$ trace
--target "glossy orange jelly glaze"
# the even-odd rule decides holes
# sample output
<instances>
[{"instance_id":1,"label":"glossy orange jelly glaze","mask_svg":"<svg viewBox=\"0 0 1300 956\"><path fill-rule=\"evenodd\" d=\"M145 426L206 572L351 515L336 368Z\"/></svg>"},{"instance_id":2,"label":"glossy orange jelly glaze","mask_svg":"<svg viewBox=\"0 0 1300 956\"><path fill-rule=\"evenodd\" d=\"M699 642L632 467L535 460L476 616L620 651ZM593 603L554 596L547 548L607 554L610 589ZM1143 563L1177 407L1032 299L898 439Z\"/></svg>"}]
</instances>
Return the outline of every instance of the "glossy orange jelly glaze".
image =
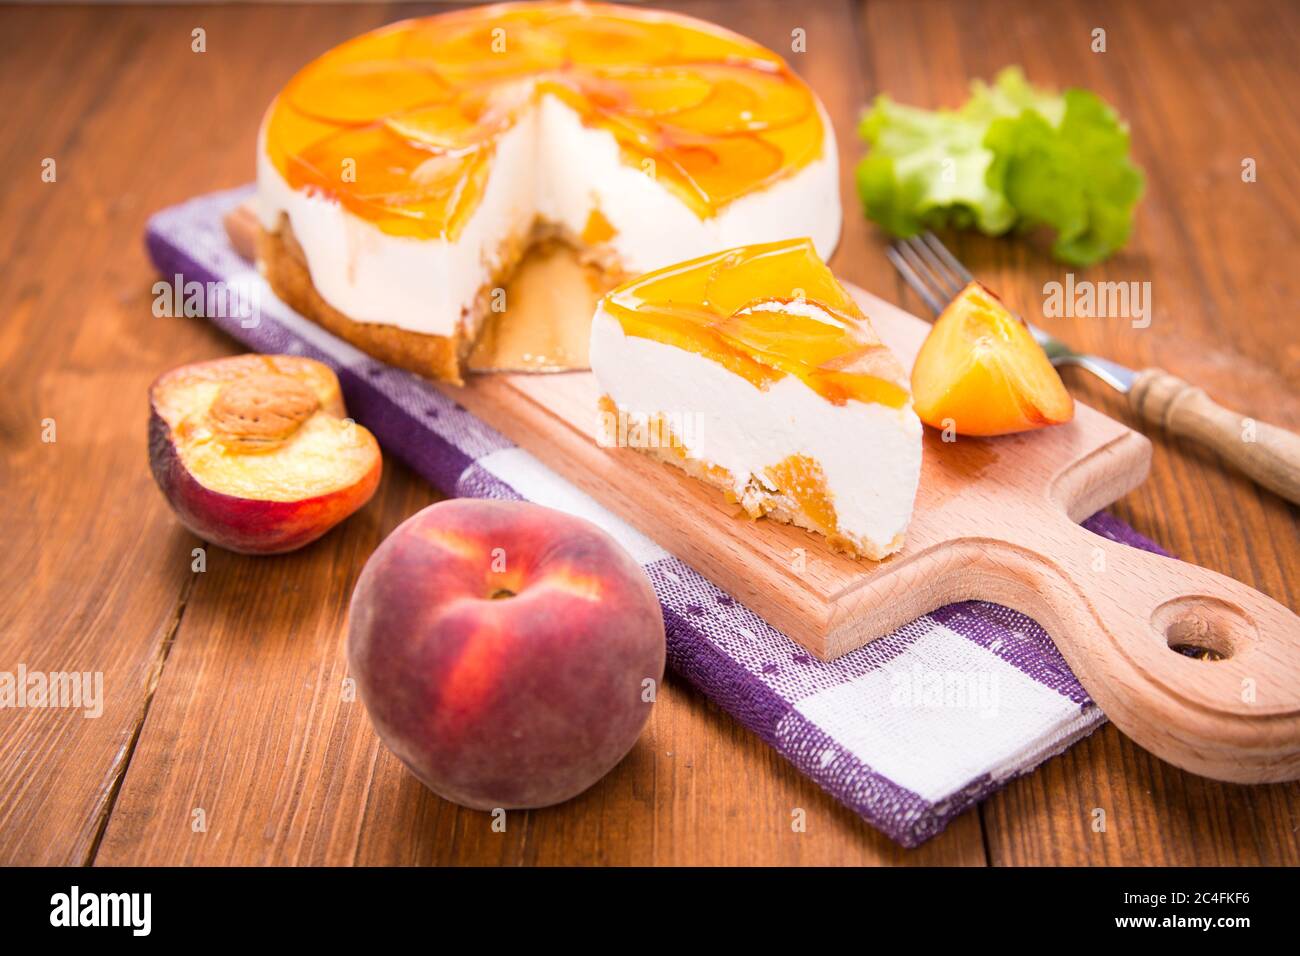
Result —
<instances>
[{"instance_id":1,"label":"glossy orange jelly glaze","mask_svg":"<svg viewBox=\"0 0 1300 956\"><path fill-rule=\"evenodd\" d=\"M821 155L824 130L813 94L779 57L747 39L683 17L598 4L540 3L497 5L401 22L356 38L321 56L296 75L272 104L265 123L266 150L273 165L292 187L333 195L351 211L393 235L454 238L479 203L496 141L543 94L552 94L571 106L587 124L615 135L626 162L654 176L705 219L730 202L804 166Z\"/></svg>"},{"instance_id":2,"label":"glossy orange jelly glaze","mask_svg":"<svg viewBox=\"0 0 1300 956\"><path fill-rule=\"evenodd\" d=\"M626 334L660 341L708 357L763 389L790 373L836 405L851 399L899 408L909 400L903 370L877 337L861 310L818 257L809 239L799 239L749 246L696 259L647 274L609 293L603 307L617 319ZM817 308L827 319L798 313L802 303Z\"/></svg>"}]
</instances>

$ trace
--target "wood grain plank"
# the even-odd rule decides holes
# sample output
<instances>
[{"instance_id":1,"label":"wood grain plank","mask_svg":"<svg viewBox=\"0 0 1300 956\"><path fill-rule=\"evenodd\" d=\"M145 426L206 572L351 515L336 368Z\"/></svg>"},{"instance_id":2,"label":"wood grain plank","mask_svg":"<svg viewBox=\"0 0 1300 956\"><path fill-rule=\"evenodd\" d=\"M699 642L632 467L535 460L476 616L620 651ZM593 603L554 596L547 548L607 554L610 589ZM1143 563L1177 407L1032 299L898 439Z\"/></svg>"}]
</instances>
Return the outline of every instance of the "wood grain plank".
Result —
<instances>
[{"instance_id":1,"label":"wood grain plank","mask_svg":"<svg viewBox=\"0 0 1300 956\"><path fill-rule=\"evenodd\" d=\"M11 864L81 863L89 860L133 744L190 581L189 557L174 560L156 546L174 536L174 522L155 496L145 457L145 389L162 365L190 360L221 346L215 333L152 314L147 269L137 238L145 212L184 189L174 171L139 161L153 149L156 133L149 118L167 111L167 86L179 83L180 60L150 64L132 29L110 30L77 10L0 9L0 89L5 93L7 122L23 134L5 137L0 161L0 342L0 375L6 386L0 409L0 503L0 669L102 674L103 714L89 719L77 710L32 707L0 710L0 862ZM42 160L55 159L56 181L42 182ZM43 421L53 422L54 442L43 441Z\"/></svg>"},{"instance_id":2,"label":"wood grain plank","mask_svg":"<svg viewBox=\"0 0 1300 956\"><path fill-rule=\"evenodd\" d=\"M994 865L1203 865L1247 865L1294 866L1297 859L1296 835L1300 814L1294 785L1245 786L1221 783L1184 773L1137 748L1110 724L1089 738L985 803L981 809Z\"/></svg>"},{"instance_id":3,"label":"wood grain plank","mask_svg":"<svg viewBox=\"0 0 1300 956\"><path fill-rule=\"evenodd\" d=\"M1129 248L1079 279L1151 281L1154 315L1149 329L1134 329L1126 319L1047 318L1042 324L1074 344L1138 367L1156 363L1200 384L1226 404L1294 429L1300 419L1300 352L1291 315L1300 296L1300 276L1288 264L1300 253L1295 192L1298 129L1281 100L1300 78L1293 47L1300 20L1294 5L1258 0L1236 3L1021 2L1017 0L912 3L874 0L859 5L870 93L888 92L900 101L933 107L961 103L969 77L990 77L1005 64L1022 63L1031 79L1061 87L1083 84L1112 102L1131 124L1135 155L1149 183ZM994 864L1297 862L1300 789L1295 785L1248 788L1207 782L1158 763L1110 727L985 803L983 814ZM1300 596L1300 511L1252 484L1194 445L1149 431L1156 446L1151 477L1111 510L1181 556L1245 582L1294 609ZM1023 313L1041 315L1044 285L1067 272L1034 243L959 236L952 241L956 254ZM1074 394L1122 421L1141 427L1120 398L1083 373L1066 372ZM1249 155L1270 173L1243 184L1240 162ZM1108 808L1111 825L1105 834L1091 831L1092 809ZM1094 55L1089 46L1094 26L1107 29L1107 53ZM899 301L914 309L921 305L900 287ZM868 244L880 249L886 240L875 232Z\"/></svg>"}]
</instances>

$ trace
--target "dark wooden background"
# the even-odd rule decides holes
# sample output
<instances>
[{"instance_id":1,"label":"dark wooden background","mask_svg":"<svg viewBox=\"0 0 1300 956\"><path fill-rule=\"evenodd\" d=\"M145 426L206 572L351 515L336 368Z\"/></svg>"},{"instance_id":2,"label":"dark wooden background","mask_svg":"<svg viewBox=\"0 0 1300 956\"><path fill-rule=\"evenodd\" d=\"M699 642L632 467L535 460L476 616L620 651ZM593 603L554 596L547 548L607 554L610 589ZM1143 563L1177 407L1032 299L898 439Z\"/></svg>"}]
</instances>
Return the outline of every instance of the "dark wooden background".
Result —
<instances>
[{"instance_id":1,"label":"dark wooden background","mask_svg":"<svg viewBox=\"0 0 1300 956\"><path fill-rule=\"evenodd\" d=\"M99 720L59 710L0 710L0 864L707 863L1183 864L1300 863L1300 786L1239 787L1197 779L1149 757L1109 727L967 813L919 851L903 851L864 824L680 680L671 679L636 750L598 786L563 807L511 815L507 832L426 792L375 739L361 704L341 702L345 605L365 557L398 522L437 496L394 461L374 501L345 525L300 554L260 561L210 549L206 573L191 573L192 536L179 527L153 485L145 459L146 386L167 367L237 351L202 321L154 317L142 228L150 212L198 193L251 180L256 128L262 109L296 68L341 39L429 6L0 7L0 382L0 669L104 671L107 703ZM840 138L847 229L833 264L842 276L919 311L885 260L882 239L859 215L851 179L858 111L878 91L925 106L957 105L969 80L1019 62L1037 82L1092 87L1126 115L1149 184L1131 247L1088 277L1152 282L1155 321L1144 331L1116 319L1060 319L1044 323L1077 344L1138 366L1154 362L1202 384L1225 403L1292 428L1300 427L1300 131L1293 98L1300 87L1300 7L1286 0L1104 2L841 0L664 3L741 30L782 51L795 27L806 29L808 52L791 59L825 100ZM1300 604L1300 536L1296 510L1224 469L1213 456L1156 434L1152 477L1114 510L1177 554L1245 581L1293 608ZM1037 312L1043 284L1064 270L1026 242L962 239L956 251L1019 310ZM1082 375L1067 377L1078 396L1130 422L1121 400ZM807 810L807 833L790 832L791 808ZM192 28L207 30L207 53L191 53ZM1092 28L1107 30L1107 52L1090 52ZM1257 160L1258 182L1242 183L1242 158ZM57 183L40 181L43 158L57 160ZM1107 810L1107 832L1091 831L1093 808ZM45 418L56 420L57 441L40 441Z\"/></svg>"}]
</instances>

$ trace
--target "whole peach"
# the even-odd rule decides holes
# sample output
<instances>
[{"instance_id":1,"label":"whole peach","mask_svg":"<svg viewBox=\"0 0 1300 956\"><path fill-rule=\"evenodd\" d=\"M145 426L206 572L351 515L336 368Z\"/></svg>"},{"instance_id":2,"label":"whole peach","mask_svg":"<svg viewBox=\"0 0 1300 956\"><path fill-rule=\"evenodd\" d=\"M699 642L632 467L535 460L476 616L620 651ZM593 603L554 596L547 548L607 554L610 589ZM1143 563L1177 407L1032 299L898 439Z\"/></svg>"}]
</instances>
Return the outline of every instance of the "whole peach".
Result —
<instances>
[{"instance_id":1,"label":"whole peach","mask_svg":"<svg viewBox=\"0 0 1300 956\"><path fill-rule=\"evenodd\" d=\"M352 597L348 644L349 665L378 735L434 793L475 809L540 807L567 800L594 784L630 751L649 715L665 662L664 624L659 603L642 568L610 535L586 520L527 502L454 499L431 505L403 523L380 546L365 565Z\"/></svg>"}]
</instances>

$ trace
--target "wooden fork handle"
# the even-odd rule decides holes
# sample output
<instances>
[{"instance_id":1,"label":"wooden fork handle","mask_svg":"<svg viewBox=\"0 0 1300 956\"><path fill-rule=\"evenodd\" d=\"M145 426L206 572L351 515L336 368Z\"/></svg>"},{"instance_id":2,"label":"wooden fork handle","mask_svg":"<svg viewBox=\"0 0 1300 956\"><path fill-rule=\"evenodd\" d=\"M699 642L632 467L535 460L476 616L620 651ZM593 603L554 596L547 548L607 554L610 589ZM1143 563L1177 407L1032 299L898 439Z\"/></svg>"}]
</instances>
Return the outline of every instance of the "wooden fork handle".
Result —
<instances>
[{"instance_id":1,"label":"wooden fork handle","mask_svg":"<svg viewBox=\"0 0 1300 956\"><path fill-rule=\"evenodd\" d=\"M1300 503L1300 435L1279 427L1255 420L1219 405L1200 388L1158 368L1148 368L1139 373L1129 394L1130 404L1145 420L1161 426L1173 434L1194 439L1217 452L1258 483L1294 503Z\"/></svg>"}]
</instances>

